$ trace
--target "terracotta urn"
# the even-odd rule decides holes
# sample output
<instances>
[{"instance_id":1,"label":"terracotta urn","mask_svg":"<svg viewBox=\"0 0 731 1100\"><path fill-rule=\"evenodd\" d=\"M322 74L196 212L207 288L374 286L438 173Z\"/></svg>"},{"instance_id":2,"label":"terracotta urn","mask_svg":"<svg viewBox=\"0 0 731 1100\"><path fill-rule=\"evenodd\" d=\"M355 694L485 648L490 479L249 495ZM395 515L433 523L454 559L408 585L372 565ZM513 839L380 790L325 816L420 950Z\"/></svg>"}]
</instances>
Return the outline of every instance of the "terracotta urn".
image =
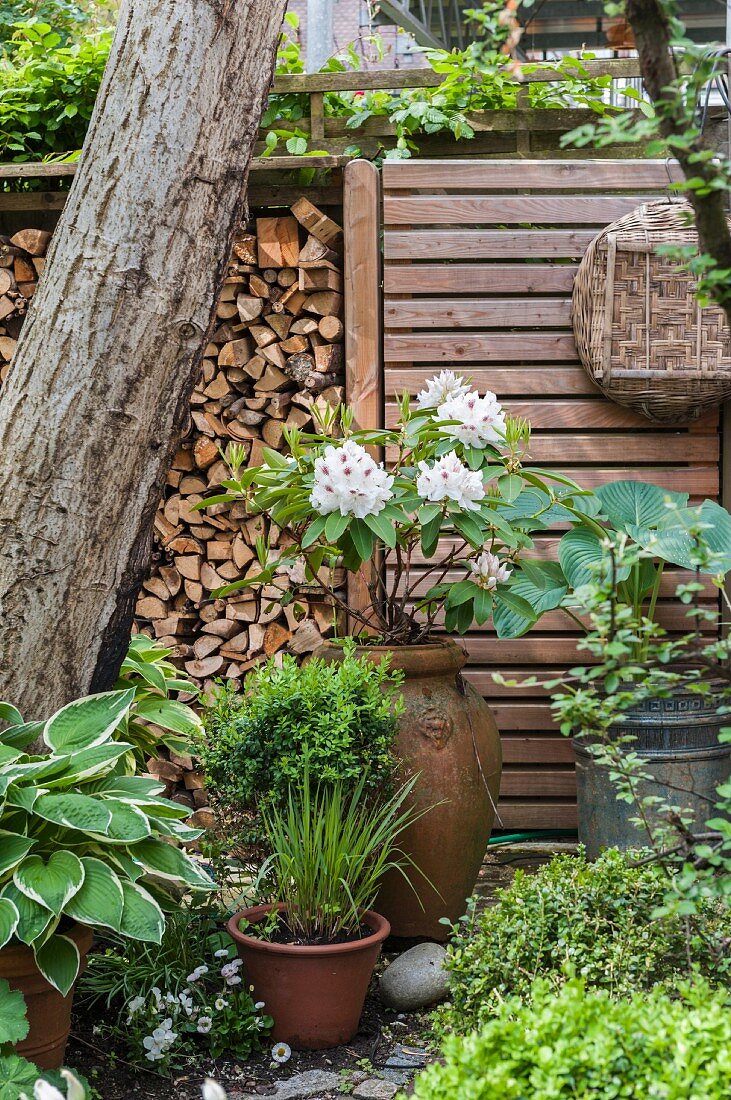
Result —
<instances>
[{"instance_id":1,"label":"terracotta urn","mask_svg":"<svg viewBox=\"0 0 731 1100\"><path fill-rule=\"evenodd\" d=\"M14 1048L15 1052L30 1060L44 1070L58 1069L63 1065L65 1051L70 1031L73 989L65 997L49 984L37 968L32 949L20 943L11 943L0 950L0 978L4 978L10 986L23 994L26 1004L29 1027L28 1036ZM86 956L93 942L93 930L85 925L76 924L63 934L73 940L79 951L81 959L80 974L86 966Z\"/></svg>"},{"instance_id":2,"label":"terracotta urn","mask_svg":"<svg viewBox=\"0 0 731 1100\"><path fill-rule=\"evenodd\" d=\"M228 922L227 929L235 942L247 981L254 989L254 999L263 1001L266 1013L274 1018L273 1038L297 1049L314 1050L332 1048L349 1042L357 1032L369 983L383 943L389 933L389 924L383 917L372 911L365 912L361 919L371 934L348 942L317 946L275 943L258 938L240 929L242 920L253 926L266 918L272 909L272 905L260 905L236 913Z\"/></svg>"},{"instance_id":3,"label":"terracotta urn","mask_svg":"<svg viewBox=\"0 0 731 1100\"><path fill-rule=\"evenodd\" d=\"M358 655L370 655L376 662L389 653L392 668L403 670L405 707L396 744L405 777L418 772L420 776L413 795L416 806L434 806L402 835L401 846L423 874L411 873L413 890L400 873L390 873L384 880L375 906L389 921L393 936L446 940L449 931L441 918L454 922L465 912L465 903L474 888L494 821L501 777L501 747L496 723L486 701L463 679L461 671L467 659L464 649L452 642L391 648L380 646L358 647ZM325 644L316 655L330 661L339 660L343 652L337 644Z\"/></svg>"}]
</instances>

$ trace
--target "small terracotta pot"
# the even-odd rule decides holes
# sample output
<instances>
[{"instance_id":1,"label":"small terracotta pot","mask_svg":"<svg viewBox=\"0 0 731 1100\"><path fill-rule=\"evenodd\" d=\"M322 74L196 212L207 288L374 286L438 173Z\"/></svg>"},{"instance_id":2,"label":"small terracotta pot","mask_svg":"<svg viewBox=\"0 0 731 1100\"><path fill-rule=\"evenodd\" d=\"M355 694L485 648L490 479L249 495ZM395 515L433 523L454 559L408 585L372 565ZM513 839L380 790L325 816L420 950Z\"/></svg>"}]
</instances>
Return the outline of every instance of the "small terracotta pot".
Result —
<instances>
[{"instance_id":1,"label":"small terracotta pot","mask_svg":"<svg viewBox=\"0 0 731 1100\"><path fill-rule=\"evenodd\" d=\"M398 871L387 872L375 903L391 924L391 935L404 938L425 937L443 942L449 934L441 918L456 922L466 910L466 899L473 891L494 822L501 777L501 747L497 726L487 703L460 674L468 658L463 648L450 641L439 643L394 647L375 646L357 647L356 654L377 661L388 655L391 668L404 672L402 691L405 706L395 746L405 776L420 774L409 803L429 811L406 829L397 842L422 874L409 872L414 889ZM329 662L342 661L343 647L327 642L315 654Z\"/></svg>"},{"instance_id":2,"label":"small terracotta pot","mask_svg":"<svg viewBox=\"0 0 731 1100\"><path fill-rule=\"evenodd\" d=\"M30 1029L27 1037L13 1049L46 1071L62 1067L71 1024L71 1013L74 989L65 997L49 984L37 968L32 949L18 942L0 949L0 977L8 981L10 987L21 992L25 1000ZM74 941L79 951L81 959L80 974L85 970L86 957L93 940L93 930L85 925L76 924L63 934Z\"/></svg>"},{"instance_id":3,"label":"small terracotta pot","mask_svg":"<svg viewBox=\"0 0 731 1100\"><path fill-rule=\"evenodd\" d=\"M351 1040L356 1034L370 980L383 943L390 931L389 921L372 911L365 912L361 918L374 934L353 942L322 946L302 946L272 943L245 934L238 929L242 919L255 924L265 919L272 909L272 905L262 905L237 912L226 925L237 946L247 981L254 987L254 998L264 1002L266 1013L274 1018L273 1038L296 1049L315 1050L339 1046Z\"/></svg>"}]
</instances>

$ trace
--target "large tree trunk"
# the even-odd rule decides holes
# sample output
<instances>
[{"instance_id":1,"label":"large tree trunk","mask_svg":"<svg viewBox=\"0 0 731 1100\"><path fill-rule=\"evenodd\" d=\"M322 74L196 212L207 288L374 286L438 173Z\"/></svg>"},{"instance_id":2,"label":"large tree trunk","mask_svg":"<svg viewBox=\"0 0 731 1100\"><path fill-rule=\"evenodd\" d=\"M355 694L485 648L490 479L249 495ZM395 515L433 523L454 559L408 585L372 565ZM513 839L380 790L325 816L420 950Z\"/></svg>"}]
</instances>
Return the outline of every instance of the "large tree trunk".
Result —
<instances>
[{"instance_id":1,"label":"large tree trunk","mask_svg":"<svg viewBox=\"0 0 731 1100\"><path fill-rule=\"evenodd\" d=\"M181 431L237 226L245 205L248 166L272 72L286 0L123 0L117 32L75 181L53 239L47 269L24 326L10 375L0 394L0 696L17 704L28 718L37 718L85 691L106 689L113 683L129 638L134 598L148 562L152 522L174 445Z\"/></svg>"}]
</instances>

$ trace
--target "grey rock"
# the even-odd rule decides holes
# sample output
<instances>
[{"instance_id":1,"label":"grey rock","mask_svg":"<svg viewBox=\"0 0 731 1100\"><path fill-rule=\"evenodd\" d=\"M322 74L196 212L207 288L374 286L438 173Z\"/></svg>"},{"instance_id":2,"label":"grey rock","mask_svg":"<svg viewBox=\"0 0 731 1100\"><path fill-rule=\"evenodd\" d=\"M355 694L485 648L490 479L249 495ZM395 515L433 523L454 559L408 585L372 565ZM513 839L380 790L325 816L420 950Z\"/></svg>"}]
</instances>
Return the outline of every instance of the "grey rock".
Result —
<instances>
[{"instance_id":1,"label":"grey rock","mask_svg":"<svg viewBox=\"0 0 731 1100\"><path fill-rule=\"evenodd\" d=\"M384 1079L393 1083L399 1086L403 1086L409 1083L415 1070L398 1069L394 1069L386 1067L380 1071Z\"/></svg>"},{"instance_id":2,"label":"grey rock","mask_svg":"<svg viewBox=\"0 0 731 1100\"><path fill-rule=\"evenodd\" d=\"M277 1082L275 1091L269 1094L270 1100L307 1100L338 1088L342 1080L337 1073L319 1070L309 1070L283 1081ZM244 1094L243 1100L261 1100L261 1094L255 1093Z\"/></svg>"},{"instance_id":3,"label":"grey rock","mask_svg":"<svg viewBox=\"0 0 731 1100\"><path fill-rule=\"evenodd\" d=\"M398 1090L398 1086L387 1081L373 1078L365 1081L355 1088L352 1095L356 1100L391 1100L396 1094Z\"/></svg>"},{"instance_id":4,"label":"grey rock","mask_svg":"<svg viewBox=\"0 0 731 1100\"><path fill-rule=\"evenodd\" d=\"M380 996L386 1006L402 1011L411 1011L434 1004L446 996L448 990L446 973L443 968L446 952L440 944L424 943L412 948L396 958L384 972L380 981Z\"/></svg>"}]
</instances>

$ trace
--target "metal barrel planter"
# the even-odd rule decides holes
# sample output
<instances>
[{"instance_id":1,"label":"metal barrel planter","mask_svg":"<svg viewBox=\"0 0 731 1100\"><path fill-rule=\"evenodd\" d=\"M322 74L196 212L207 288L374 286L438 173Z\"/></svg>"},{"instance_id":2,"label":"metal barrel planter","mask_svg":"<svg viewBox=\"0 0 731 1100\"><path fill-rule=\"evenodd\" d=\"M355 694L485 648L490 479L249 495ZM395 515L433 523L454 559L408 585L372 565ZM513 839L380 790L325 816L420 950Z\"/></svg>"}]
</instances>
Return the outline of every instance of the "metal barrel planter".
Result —
<instances>
[{"instance_id":1,"label":"metal barrel planter","mask_svg":"<svg viewBox=\"0 0 731 1100\"><path fill-rule=\"evenodd\" d=\"M713 816L717 787L727 781L731 772L731 744L719 744L718 733L725 726L731 726L731 715L719 713L719 699L678 689L668 698L646 700L626 712L624 721L615 727L618 737L631 735L635 740L617 748L621 752L636 752L644 759L644 771L653 777L638 784L638 796L657 795L666 803L690 812L693 830L702 830L707 820ZM590 750L591 738L578 736L573 739L576 761L579 839L585 845L588 858L594 858L606 847L626 849L648 844L647 831L632 822L638 813L636 805L619 800L607 767L599 764ZM649 824L660 824L662 819L657 810L648 813Z\"/></svg>"}]
</instances>

